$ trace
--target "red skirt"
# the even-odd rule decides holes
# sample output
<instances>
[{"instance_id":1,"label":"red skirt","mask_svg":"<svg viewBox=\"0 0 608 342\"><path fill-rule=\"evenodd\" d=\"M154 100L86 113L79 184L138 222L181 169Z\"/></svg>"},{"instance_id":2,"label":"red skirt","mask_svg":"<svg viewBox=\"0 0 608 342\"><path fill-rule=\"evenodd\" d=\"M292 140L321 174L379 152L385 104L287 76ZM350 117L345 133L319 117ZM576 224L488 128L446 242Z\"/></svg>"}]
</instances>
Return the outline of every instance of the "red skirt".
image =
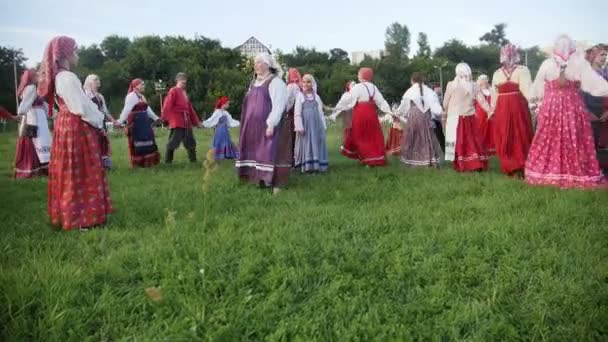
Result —
<instances>
[{"instance_id":1,"label":"red skirt","mask_svg":"<svg viewBox=\"0 0 608 342\"><path fill-rule=\"evenodd\" d=\"M494 140L496 148L496 152L501 164L501 171L506 174L512 174L517 171L522 171L525 167L527 157L533 137L533 132L530 112L527 101L519 91L517 84L508 83L501 86L506 88L498 98L495 111L493 118L494 128Z\"/></svg>"},{"instance_id":2,"label":"red skirt","mask_svg":"<svg viewBox=\"0 0 608 342\"><path fill-rule=\"evenodd\" d=\"M48 198L48 211L52 225L59 226L65 230L90 227L100 225L105 223L107 215L113 211L105 171L102 160L102 139L106 136L77 116L68 112L63 106L56 121L51 151L52 158L49 167Z\"/></svg>"},{"instance_id":3,"label":"red skirt","mask_svg":"<svg viewBox=\"0 0 608 342\"><path fill-rule=\"evenodd\" d=\"M382 166L386 165L386 161L384 149L384 138L376 110L376 106L374 102L359 102L353 109L352 127L340 152L345 156L352 159L357 159L363 164L370 166Z\"/></svg>"},{"instance_id":4,"label":"red skirt","mask_svg":"<svg viewBox=\"0 0 608 342\"><path fill-rule=\"evenodd\" d=\"M475 115L479 133L481 137L488 154L491 155L495 154L495 147L493 133L493 120L489 118L487 113L476 101L475 105L476 113Z\"/></svg>"},{"instance_id":5,"label":"red skirt","mask_svg":"<svg viewBox=\"0 0 608 342\"><path fill-rule=\"evenodd\" d=\"M401 150L401 146L403 138L403 130L398 128L391 127L389 132L389 136L386 143L385 150L388 155L396 155L396 156L400 155Z\"/></svg>"},{"instance_id":6,"label":"red skirt","mask_svg":"<svg viewBox=\"0 0 608 342\"><path fill-rule=\"evenodd\" d=\"M486 150L481 138L476 121L475 116L460 116L458 120L456 144L455 149L455 158L453 162L453 166L455 170L461 172L487 170L488 166L488 159Z\"/></svg>"},{"instance_id":7,"label":"red skirt","mask_svg":"<svg viewBox=\"0 0 608 342\"><path fill-rule=\"evenodd\" d=\"M18 138L15 162L15 170L14 177L17 179L22 179L33 178L41 176L46 176L48 173L48 164L41 164L37 155L35 146L31 137L22 136Z\"/></svg>"}]
</instances>

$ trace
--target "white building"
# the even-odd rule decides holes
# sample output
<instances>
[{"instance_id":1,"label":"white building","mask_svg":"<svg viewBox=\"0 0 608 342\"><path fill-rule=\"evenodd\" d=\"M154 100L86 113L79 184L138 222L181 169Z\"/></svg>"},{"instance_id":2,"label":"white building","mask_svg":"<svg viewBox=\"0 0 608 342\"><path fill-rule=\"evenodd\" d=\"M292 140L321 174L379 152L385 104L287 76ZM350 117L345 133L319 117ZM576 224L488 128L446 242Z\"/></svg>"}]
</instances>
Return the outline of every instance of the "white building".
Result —
<instances>
[{"instance_id":1,"label":"white building","mask_svg":"<svg viewBox=\"0 0 608 342\"><path fill-rule=\"evenodd\" d=\"M248 39L242 44L236 48L244 55L250 57L255 57L257 54L265 52L267 53L271 53L271 50L259 41L259 40L252 36Z\"/></svg>"},{"instance_id":2,"label":"white building","mask_svg":"<svg viewBox=\"0 0 608 342\"><path fill-rule=\"evenodd\" d=\"M385 55L385 51L383 50L371 50L367 51L359 51L351 52L351 64L354 65L358 65L364 60L366 56L368 56L373 59L382 59Z\"/></svg>"}]
</instances>

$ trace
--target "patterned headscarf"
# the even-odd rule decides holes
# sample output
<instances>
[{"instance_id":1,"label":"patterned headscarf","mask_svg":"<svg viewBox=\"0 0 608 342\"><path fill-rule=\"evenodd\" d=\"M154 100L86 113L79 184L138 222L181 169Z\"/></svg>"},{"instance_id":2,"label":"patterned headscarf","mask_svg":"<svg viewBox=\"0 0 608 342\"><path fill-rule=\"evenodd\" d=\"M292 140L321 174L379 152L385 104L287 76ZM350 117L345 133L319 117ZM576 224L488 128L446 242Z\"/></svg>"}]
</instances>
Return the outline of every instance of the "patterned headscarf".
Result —
<instances>
[{"instance_id":1,"label":"patterned headscarf","mask_svg":"<svg viewBox=\"0 0 608 342\"><path fill-rule=\"evenodd\" d=\"M373 69L368 67L364 67L359 69L359 77L364 81L371 82L373 78L374 74Z\"/></svg>"},{"instance_id":2,"label":"patterned headscarf","mask_svg":"<svg viewBox=\"0 0 608 342\"><path fill-rule=\"evenodd\" d=\"M29 85L34 84L34 79L37 74L37 71L33 69L26 69L23 73L21 77L19 85L17 91L17 95L18 97L22 97L23 92L25 88Z\"/></svg>"},{"instance_id":3,"label":"patterned headscarf","mask_svg":"<svg viewBox=\"0 0 608 342\"><path fill-rule=\"evenodd\" d=\"M296 84L299 86L302 79L300 72L295 68L290 68L289 67L287 84Z\"/></svg>"},{"instance_id":4,"label":"patterned headscarf","mask_svg":"<svg viewBox=\"0 0 608 342\"><path fill-rule=\"evenodd\" d=\"M59 36L52 39L48 44L45 50L40 68L40 80L37 90L39 96L47 98L47 103L49 103L49 116L52 116L52 110L54 101L55 89L55 79L59 70L58 62L63 59L70 57L74 52L77 46L75 40L66 36Z\"/></svg>"},{"instance_id":5,"label":"patterned headscarf","mask_svg":"<svg viewBox=\"0 0 608 342\"><path fill-rule=\"evenodd\" d=\"M144 82L142 79L136 78L131 81L129 87L127 95L136 90L135 89L140 85L140 84Z\"/></svg>"},{"instance_id":6,"label":"patterned headscarf","mask_svg":"<svg viewBox=\"0 0 608 342\"><path fill-rule=\"evenodd\" d=\"M503 66L508 69L512 69L515 66L520 62L520 55L518 50L515 45L509 43L501 48L500 57L500 61Z\"/></svg>"},{"instance_id":7,"label":"patterned headscarf","mask_svg":"<svg viewBox=\"0 0 608 342\"><path fill-rule=\"evenodd\" d=\"M566 35L560 35L555 41L552 54L555 61L563 68L567 66L570 59L577 51L576 47L576 43L570 37Z\"/></svg>"}]
</instances>

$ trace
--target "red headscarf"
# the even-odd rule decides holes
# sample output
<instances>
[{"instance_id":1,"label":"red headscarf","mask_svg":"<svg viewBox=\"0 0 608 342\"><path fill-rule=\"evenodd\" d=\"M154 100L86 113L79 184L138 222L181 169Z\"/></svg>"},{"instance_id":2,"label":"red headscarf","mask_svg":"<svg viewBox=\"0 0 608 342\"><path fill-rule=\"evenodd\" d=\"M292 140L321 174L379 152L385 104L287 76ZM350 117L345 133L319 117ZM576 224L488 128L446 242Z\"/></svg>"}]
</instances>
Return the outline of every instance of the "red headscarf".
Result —
<instances>
[{"instance_id":1,"label":"red headscarf","mask_svg":"<svg viewBox=\"0 0 608 342\"><path fill-rule=\"evenodd\" d=\"M360 68L359 73L360 78L365 81L370 82L372 81L374 74L373 69L368 67L362 67L364 68Z\"/></svg>"},{"instance_id":2,"label":"red headscarf","mask_svg":"<svg viewBox=\"0 0 608 342\"><path fill-rule=\"evenodd\" d=\"M74 39L66 36L59 36L52 39L47 46L44 53L40 69L40 80L37 90L39 96L46 97L49 110L49 116L51 116L54 101L55 85L55 78L59 70L58 62L62 59L70 57L74 52L76 48L76 43Z\"/></svg>"},{"instance_id":3,"label":"red headscarf","mask_svg":"<svg viewBox=\"0 0 608 342\"><path fill-rule=\"evenodd\" d=\"M134 89L139 86L143 81L142 79L136 78L131 81L129 87L127 95L128 94L136 90Z\"/></svg>"},{"instance_id":4,"label":"red headscarf","mask_svg":"<svg viewBox=\"0 0 608 342\"><path fill-rule=\"evenodd\" d=\"M17 97L21 97L25 88L29 85L34 84L34 79L37 73L37 71L33 69L28 69L23 72L23 73L21 77L19 85L17 91Z\"/></svg>"},{"instance_id":5,"label":"red headscarf","mask_svg":"<svg viewBox=\"0 0 608 342\"><path fill-rule=\"evenodd\" d=\"M228 97L226 96L221 96L216 102L215 109L219 109L223 106L230 101Z\"/></svg>"},{"instance_id":6,"label":"red headscarf","mask_svg":"<svg viewBox=\"0 0 608 342\"><path fill-rule=\"evenodd\" d=\"M288 80L287 84L297 83L299 85L302 80L302 78L300 72L295 68L289 68L288 73Z\"/></svg>"}]
</instances>

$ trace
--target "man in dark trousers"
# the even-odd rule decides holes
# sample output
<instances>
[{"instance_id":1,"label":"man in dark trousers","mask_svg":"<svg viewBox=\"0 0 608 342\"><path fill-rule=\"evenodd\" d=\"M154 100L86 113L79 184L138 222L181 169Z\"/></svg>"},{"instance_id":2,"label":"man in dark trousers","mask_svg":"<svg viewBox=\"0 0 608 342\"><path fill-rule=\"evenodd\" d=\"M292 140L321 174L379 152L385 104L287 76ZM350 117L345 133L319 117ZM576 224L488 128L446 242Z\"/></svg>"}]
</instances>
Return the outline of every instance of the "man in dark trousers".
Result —
<instances>
[{"instance_id":1,"label":"man in dark trousers","mask_svg":"<svg viewBox=\"0 0 608 342\"><path fill-rule=\"evenodd\" d=\"M163 105L161 117L163 121L167 122L170 129L170 134L165 157L165 161L168 165L173 162L174 152L182 142L187 151L190 162L196 162L196 141L193 134L192 127L200 127L200 121L186 93L187 77L185 73L178 73L176 77L176 86L170 89Z\"/></svg>"}]
</instances>

